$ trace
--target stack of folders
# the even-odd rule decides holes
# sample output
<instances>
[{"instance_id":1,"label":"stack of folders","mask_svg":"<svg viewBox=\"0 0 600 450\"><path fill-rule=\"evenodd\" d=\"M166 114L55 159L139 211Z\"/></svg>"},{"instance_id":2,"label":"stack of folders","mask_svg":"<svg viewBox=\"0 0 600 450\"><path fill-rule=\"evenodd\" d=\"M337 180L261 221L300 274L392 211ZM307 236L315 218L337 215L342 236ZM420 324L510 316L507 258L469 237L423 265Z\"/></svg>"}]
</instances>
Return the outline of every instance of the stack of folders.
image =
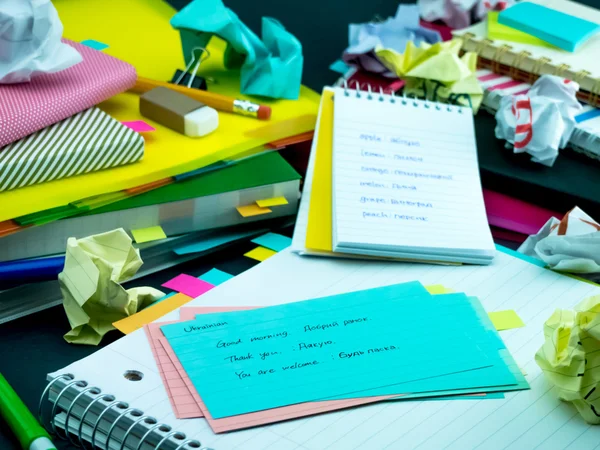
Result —
<instances>
[{"instance_id":1,"label":"stack of folders","mask_svg":"<svg viewBox=\"0 0 600 450\"><path fill-rule=\"evenodd\" d=\"M307 229L302 253L329 256L384 258L452 263L490 264L494 256L495 249L487 221L479 174L472 112L469 108L439 104L417 100L399 99L387 95L366 93L344 88L324 90L306 183L313 185L306 195L310 196ZM430 132L431 124L435 124L435 133Z\"/></svg>"},{"instance_id":2,"label":"stack of folders","mask_svg":"<svg viewBox=\"0 0 600 450\"><path fill-rule=\"evenodd\" d=\"M16 107L21 117L34 117L16 134L7 125L0 132L0 179L0 322L56 303L56 279L63 266L67 239L84 237L121 228L130 234L146 263L141 273L148 274L200 256L214 242L222 244L246 238L261 228L256 222L278 224L297 213L300 176L278 150L293 153L296 144L312 140L319 98L316 93L302 86L298 100L272 100L269 105L275 113L270 120L264 121L231 113L219 112L219 128L209 135L193 139L152 121L142 135L130 128L144 119L139 112L139 95L127 91L136 83L136 69L143 72L143 76L161 81L181 67L181 43L179 35L168 23L176 11L159 0L135 4L136 14L125 19L120 34L107 33L102 23L114 20L114 8L121 8L122 1L104 9L92 20L83 20L78 8L96 9L92 0L78 2L57 2L56 7L64 26L64 35L74 40L66 42L82 54L83 62L49 77L61 81L60 93L43 87L58 84L39 82L39 96L31 96L31 89L24 85L2 85L0 93L21 101L0 107L0 122L10 125ZM239 98L239 75L223 70L225 44L211 41L210 60L202 63L202 74L217 74L209 90L230 97ZM74 41L84 41L92 34L103 40L107 48L101 52ZM165 43L160 48L136 49L140 39ZM41 118L33 112L41 100L48 103L49 116ZM45 306L33 293L45 283L47 295ZM204 250L180 252L182 246ZM19 306L5 299L23 299ZM66 100L59 96L67 85ZM107 85L115 86L113 90L98 88ZM109 148L105 142L120 144ZM220 231L223 239L215 238Z\"/></svg>"}]
</instances>

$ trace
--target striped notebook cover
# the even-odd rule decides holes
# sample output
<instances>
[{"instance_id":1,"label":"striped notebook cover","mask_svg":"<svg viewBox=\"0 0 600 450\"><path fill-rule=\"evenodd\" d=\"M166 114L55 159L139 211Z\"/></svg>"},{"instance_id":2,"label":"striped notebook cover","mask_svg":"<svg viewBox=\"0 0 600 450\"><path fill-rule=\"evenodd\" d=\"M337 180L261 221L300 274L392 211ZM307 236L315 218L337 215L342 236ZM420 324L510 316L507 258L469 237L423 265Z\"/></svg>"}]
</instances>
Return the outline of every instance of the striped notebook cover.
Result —
<instances>
[{"instance_id":1,"label":"striped notebook cover","mask_svg":"<svg viewBox=\"0 0 600 450\"><path fill-rule=\"evenodd\" d=\"M135 84L137 76L133 66L111 56L81 44L64 39L65 43L75 48L83 58L81 62L60 72L40 75L28 83L0 84L0 148L37 131L87 109L130 88Z\"/></svg>"},{"instance_id":2,"label":"striped notebook cover","mask_svg":"<svg viewBox=\"0 0 600 450\"><path fill-rule=\"evenodd\" d=\"M575 117L577 126L570 140L570 144L572 148L588 156L596 159L600 159L600 109L594 107L583 103L583 109L581 113ZM478 79L485 91L483 106L491 112L495 113L499 106L501 97L505 95L513 95L526 94L532 85L521 81L514 80L507 76L503 76L486 69L480 69L476 73Z\"/></svg>"},{"instance_id":3,"label":"striped notebook cover","mask_svg":"<svg viewBox=\"0 0 600 450\"><path fill-rule=\"evenodd\" d=\"M119 122L98 108L93 107L41 130L0 149L0 192L117 166L139 161L144 156L144 140L142 136Z\"/></svg>"}]
</instances>

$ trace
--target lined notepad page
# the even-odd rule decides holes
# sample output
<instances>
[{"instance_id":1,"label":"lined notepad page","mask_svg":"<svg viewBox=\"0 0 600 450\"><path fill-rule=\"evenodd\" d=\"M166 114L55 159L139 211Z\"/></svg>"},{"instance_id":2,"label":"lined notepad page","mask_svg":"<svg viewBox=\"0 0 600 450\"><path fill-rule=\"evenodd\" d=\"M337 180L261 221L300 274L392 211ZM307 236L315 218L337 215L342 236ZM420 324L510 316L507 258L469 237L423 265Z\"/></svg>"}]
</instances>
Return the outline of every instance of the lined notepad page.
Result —
<instances>
[{"instance_id":1,"label":"lined notepad page","mask_svg":"<svg viewBox=\"0 0 600 450\"><path fill-rule=\"evenodd\" d=\"M448 255L493 255L493 243L486 217L479 175L472 109L410 99L395 98L364 93L338 88L335 92L333 160L333 207L334 227L333 234L335 250L366 254L376 254L380 251L400 251Z\"/></svg>"},{"instance_id":2,"label":"lined notepad page","mask_svg":"<svg viewBox=\"0 0 600 450\"><path fill-rule=\"evenodd\" d=\"M526 373L531 390L507 394L505 399L489 400L388 402L219 435L213 434L204 419L177 420L174 416L144 331L137 330L92 355L53 374L70 373L136 407L194 438L201 440L203 445L214 449L267 450L315 450L386 449L519 450L591 450L600 448L600 427L587 425L572 406L560 400L534 360L534 355L543 342L543 324L556 308L570 308L587 296L600 294L598 287L542 268L499 252L490 266L449 266L308 258L291 253L288 249L210 291L189 304L197 306L235 305L240 306L265 306L419 279L424 285L441 284L456 291L478 296L487 311L514 309L525 323L525 327L501 332L501 336L517 363ZM122 376L126 370L138 370L144 373L143 381L131 383ZM166 320L176 319L179 313L173 312ZM399 318L399 325L409 318Z\"/></svg>"}]
</instances>

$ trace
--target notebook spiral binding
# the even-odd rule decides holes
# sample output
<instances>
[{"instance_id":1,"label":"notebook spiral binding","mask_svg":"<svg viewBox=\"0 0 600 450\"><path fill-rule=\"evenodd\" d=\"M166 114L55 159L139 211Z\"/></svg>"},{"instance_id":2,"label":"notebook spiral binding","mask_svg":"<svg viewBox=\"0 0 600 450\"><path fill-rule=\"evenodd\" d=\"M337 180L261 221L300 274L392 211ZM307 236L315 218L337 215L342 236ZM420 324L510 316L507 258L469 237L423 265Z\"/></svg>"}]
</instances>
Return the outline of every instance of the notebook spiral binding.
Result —
<instances>
[{"instance_id":1,"label":"notebook spiral binding","mask_svg":"<svg viewBox=\"0 0 600 450\"><path fill-rule=\"evenodd\" d=\"M414 107L423 107L426 109L434 108L437 110L442 110L444 109L449 112L457 112L462 115L463 111L463 108L457 105L444 104L427 100L419 99L415 97L401 96L396 96L393 91L389 94L384 93L382 88L379 86L379 92L374 93L371 84L366 84L367 92L361 90L358 82L355 82L355 86L353 90L348 84L347 80L343 79L341 81L341 86L344 91L344 95L348 97L352 96L358 99L377 100L381 102L388 101L391 103L398 103L405 106L410 105Z\"/></svg>"},{"instance_id":2,"label":"notebook spiral binding","mask_svg":"<svg viewBox=\"0 0 600 450\"><path fill-rule=\"evenodd\" d=\"M41 424L53 435L63 440L69 440L75 447L87 448L85 442L89 441L94 449L99 448L125 450L141 450L144 444L155 450L188 450L192 449L205 450L213 450L203 446L197 439L186 439L186 434L173 430L168 424L158 423L156 418L145 414L140 410L130 406L125 402L120 401L110 394L103 394L100 388L88 385L85 380L76 380L73 374L62 374L51 380L42 393L38 407L38 418ZM118 411L118 416L112 421L104 442L97 441L101 421L111 411ZM128 415L132 423L126 430L121 438L113 436L118 424ZM56 422L57 417L60 412L65 412L64 435L60 432ZM102 408L94 422L86 421L95 404ZM58 388L56 398L50 400L50 389L60 381L65 382L64 387ZM49 422L45 420L44 413L45 398L52 404ZM84 424L88 424L92 429L90 439L85 439L83 435ZM77 433L70 431L69 424L73 417L78 421ZM65 399L67 392L74 396L67 404L61 404L61 399ZM85 407L79 418L75 416L75 406ZM139 439L133 434L134 428L139 434L143 429L143 433ZM149 440L151 436L158 442L154 445ZM172 439L179 441L174 444ZM173 444L167 447L168 442Z\"/></svg>"},{"instance_id":3,"label":"notebook spiral binding","mask_svg":"<svg viewBox=\"0 0 600 450\"><path fill-rule=\"evenodd\" d=\"M466 33L459 36L463 41L462 50L477 53L478 59L477 64L479 68L491 70L497 74L509 76L516 80L532 84L541 76L547 74L556 75L576 81L581 87L577 94L579 99L594 106L600 107L600 78L594 78L591 73L585 70L577 71L567 64L560 64L546 57L537 57L526 51L517 52L511 45L498 45L492 40L483 38L479 39L472 33Z\"/></svg>"}]
</instances>

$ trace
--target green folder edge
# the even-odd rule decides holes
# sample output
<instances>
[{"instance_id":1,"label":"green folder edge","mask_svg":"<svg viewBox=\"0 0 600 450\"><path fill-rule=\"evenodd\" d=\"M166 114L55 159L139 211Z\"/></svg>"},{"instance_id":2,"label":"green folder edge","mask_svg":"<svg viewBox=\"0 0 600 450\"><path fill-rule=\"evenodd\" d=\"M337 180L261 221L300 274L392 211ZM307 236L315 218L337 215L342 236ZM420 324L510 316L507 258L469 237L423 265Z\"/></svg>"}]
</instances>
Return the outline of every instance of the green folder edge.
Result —
<instances>
[{"instance_id":1,"label":"green folder edge","mask_svg":"<svg viewBox=\"0 0 600 450\"><path fill-rule=\"evenodd\" d=\"M184 200L217 194L301 179L301 177L283 157L277 152L273 151L255 156L224 167L222 169L204 173L193 177L184 179L156 189L111 203L95 209L81 208L69 205L50 209L15 219L21 225L39 225L59 219L100 214Z\"/></svg>"}]
</instances>

